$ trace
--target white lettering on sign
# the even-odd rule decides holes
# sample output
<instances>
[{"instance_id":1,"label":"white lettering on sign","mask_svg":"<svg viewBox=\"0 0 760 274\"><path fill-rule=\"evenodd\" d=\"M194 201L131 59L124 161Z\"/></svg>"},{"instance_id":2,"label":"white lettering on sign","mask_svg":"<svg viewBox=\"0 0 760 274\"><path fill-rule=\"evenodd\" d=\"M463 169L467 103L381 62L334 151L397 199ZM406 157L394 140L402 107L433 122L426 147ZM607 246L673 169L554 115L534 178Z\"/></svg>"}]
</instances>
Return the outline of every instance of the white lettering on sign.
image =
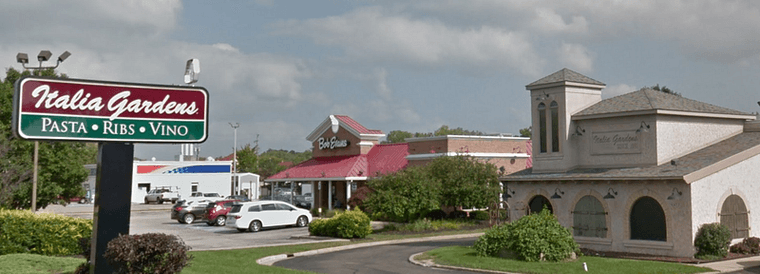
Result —
<instances>
[{"instance_id":1,"label":"white lettering on sign","mask_svg":"<svg viewBox=\"0 0 760 274\"><path fill-rule=\"evenodd\" d=\"M103 134L106 135L110 134L115 135L134 135L135 131L135 124L128 124L114 123L110 121L103 121Z\"/></svg>"},{"instance_id":2,"label":"white lettering on sign","mask_svg":"<svg viewBox=\"0 0 760 274\"><path fill-rule=\"evenodd\" d=\"M46 132L67 133L69 132L74 133L88 133L86 127L85 123L80 122L76 121L64 121L58 122L53 120L49 118L42 118L42 132Z\"/></svg>"},{"instance_id":3,"label":"white lettering on sign","mask_svg":"<svg viewBox=\"0 0 760 274\"><path fill-rule=\"evenodd\" d=\"M322 137L321 136L318 140L320 150L325 149L331 149L347 147L348 145L348 141L346 140L340 140L335 136L334 136L328 140Z\"/></svg>"},{"instance_id":4,"label":"white lettering on sign","mask_svg":"<svg viewBox=\"0 0 760 274\"><path fill-rule=\"evenodd\" d=\"M103 108L102 99L101 97L96 97L89 101L90 93L84 95L84 90L81 89L75 93L73 97L66 95L58 97L58 91L50 92L50 87L47 85L42 85L32 90L32 96L39 99L35 105L36 108L40 108L44 101L44 108L49 109L53 108L77 110L93 110L98 111Z\"/></svg>"},{"instance_id":5,"label":"white lettering on sign","mask_svg":"<svg viewBox=\"0 0 760 274\"><path fill-rule=\"evenodd\" d=\"M167 136L175 136L177 135L182 136L186 136L189 131L188 127L184 125L166 125L161 122L153 123L155 122L149 122L152 131L154 135L158 135Z\"/></svg>"},{"instance_id":6,"label":"white lettering on sign","mask_svg":"<svg viewBox=\"0 0 760 274\"><path fill-rule=\"evenodd\" d=\"M131 96L131 91L122 91L111 98L107 104L107 109L114 113L108 118L112 121L117 118L124 112L133 113L137 113L142 112L146 113L192 115L200 111L194 102L189 103L179 103L174 101L170 101L170 95L166 95L163 100L156 102L138 99L131 100L127 97ZM34 107L37 108L71 110L89 110L100 111L104 106L102 97L97 97L91 98L91 93L85 93L82 88L72 96L66 95L60 96L58 91L50 91L49 85L41 85L33 90L31 94L33 98L39 98Z\"/></svg>"},{"instance_id":7,"label":"white lettering on sign","mask_svg":"<svg viewBox=\"0 0 760 274\"><path fill-rule=\"evenodd\" d=\"M137 113L143 111L146 113L171 114L191 115L199 112L194 102L189 104L185 103L179 103L172 101L168 101L170 96L166 95L162 101L156 102L154 103L150 101L137 99L130 101L126 99L132 93L129 91L122 91L110 99L108 105L108 110L115 112L110 116L110 120L114 119L122 113L126 111L133 113Z\"/></svg>"}]
</instances>

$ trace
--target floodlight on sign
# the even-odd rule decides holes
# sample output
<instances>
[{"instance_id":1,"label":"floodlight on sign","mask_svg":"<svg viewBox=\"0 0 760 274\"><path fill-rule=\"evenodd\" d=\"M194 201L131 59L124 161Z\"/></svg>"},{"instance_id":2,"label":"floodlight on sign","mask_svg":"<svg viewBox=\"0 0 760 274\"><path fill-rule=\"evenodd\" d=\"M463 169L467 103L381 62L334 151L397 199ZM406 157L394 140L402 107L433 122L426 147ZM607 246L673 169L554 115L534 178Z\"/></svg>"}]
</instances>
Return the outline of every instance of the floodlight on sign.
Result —
<instances>
[{"instance_id":1,"label":"floodlight on sign","mask_svg":"<svg viewBox=\"0 0 760 274\"><path fill-rule=\"evenodd\" d=\"M199 78L200 68L199 60L194 58L187 61L186 66L184 78L184 82L187 84L191 84L197 82Z\"/></svg>"}]
</instances>

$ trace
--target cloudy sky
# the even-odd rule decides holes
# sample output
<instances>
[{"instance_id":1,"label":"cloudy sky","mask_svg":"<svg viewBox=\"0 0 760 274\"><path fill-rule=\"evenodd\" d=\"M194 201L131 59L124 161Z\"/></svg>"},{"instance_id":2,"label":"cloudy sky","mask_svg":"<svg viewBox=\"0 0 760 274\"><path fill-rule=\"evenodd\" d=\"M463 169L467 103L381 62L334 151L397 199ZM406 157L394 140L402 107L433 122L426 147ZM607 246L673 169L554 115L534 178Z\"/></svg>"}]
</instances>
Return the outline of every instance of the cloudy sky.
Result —
<instances>
[{"instance_id":1,"label":"cloudy sky","mask_svg":"<svg viewBox=\"0 0 760 274\"><path fill-rule=\"evenodd\" d=\"M239 147L258 139L261 149L283 149L301 151L311 148L305 137L331 114L349 115L369 129L429 132L445 125L490 133L516 133L530 124L526 85L565 67L605 83L604 99L660 83L692 99L747 112L760 111L760 1L510 1L506 0L430 1L327 0L323 1L214 1L144 0L114 1L74 0L68 1L0 0L0 65L20 69L14 58L19 51L35 56L42 49L52 50L54 57L67 50L73 54L58 69L73 78L157 84L182 84L185 61L198 57L202 68L198 84L210 92L209 140L200 145L203 157L229 155L233 148L233 131L229 123L239 123L237 142ZM173 160L180 150L178 145L136 145L135 157Z\"/></svg>"}]
</instances>

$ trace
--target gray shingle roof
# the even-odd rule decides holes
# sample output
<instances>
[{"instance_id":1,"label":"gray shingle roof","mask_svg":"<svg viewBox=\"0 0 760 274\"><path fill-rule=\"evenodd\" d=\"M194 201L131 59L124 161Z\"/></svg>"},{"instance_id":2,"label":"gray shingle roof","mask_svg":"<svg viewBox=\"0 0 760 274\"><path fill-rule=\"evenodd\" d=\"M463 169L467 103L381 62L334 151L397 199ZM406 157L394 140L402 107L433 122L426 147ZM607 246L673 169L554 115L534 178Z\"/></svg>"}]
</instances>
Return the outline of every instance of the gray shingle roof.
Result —
<instances>
[{"instance_id":1,"label":"gray shingle roof","mask_svg":"<svg viewBox=\"0 0 760 274\"><path fill-rule=\"evenodd\" d=\"M753 115L743 112L693 100L679 96L647 88L645 88L637 91L621 95L601 101L573 115L574 118L582 116L636 111L653 110L666 110L720 114L745 115Z\"/></svg>"},{"instance_id":2,"label":"gray shingle roof","mask_svg":"<svg viewBox=\"0 0 760 274\"><path fill-rule=\"evenodd\" d=\"M673 166L669 163L656 166L628 168L581 168L559 173L533 173L531 168L502 177L502 180L511 181L542 181L565 180L608 180L612 179L629 180L659 178L679 178L700 170L756 146L760 145L760 132L745 132L728 139L676 159L677 165Z\"/></svg>"},{"instance_id":3,"label":"gray shingle roof","mask_svg":"<svg viewBox=\"0 0 760 274\"><path fill-rule=\"evenodd\" d=\"M605 85L605 84L576 72L566 68L562 69L550 75L540 79L526 86L527 87L538 85L548 84L562 82L574 82L579 83L601 85Z\"/></svg>"}]
</instances>

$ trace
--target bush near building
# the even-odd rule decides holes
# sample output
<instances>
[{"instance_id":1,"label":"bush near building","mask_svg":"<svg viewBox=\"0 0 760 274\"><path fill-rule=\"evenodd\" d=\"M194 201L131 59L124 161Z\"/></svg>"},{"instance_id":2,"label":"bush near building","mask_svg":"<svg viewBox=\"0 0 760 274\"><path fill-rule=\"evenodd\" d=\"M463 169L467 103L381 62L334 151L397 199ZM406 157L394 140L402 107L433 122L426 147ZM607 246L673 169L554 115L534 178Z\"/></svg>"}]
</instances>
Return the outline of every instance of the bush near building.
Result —
<instances>
[{"instance_id":1,"label":"bush near building","mask_svg":"<svg viewBox=\"0 0 760 274\"><path fill-rule=\"evenodd\" d=\"M358 210L353 210L337 213L334 217L327 219L317 219L311 222L309 226L309 231L311 235L320 236L324 236L346 238L364 238L372 232L372 228L370 222L370 218L364 213Z\"/></svg>"},{"instance_id":2,"label":"bush near building","mask_svg":"<svg viewBox=\"0 0 760 274\"><path fill-rule=\"evenodd\" d=\"M364 206L373 213L373 219L388 220L396 222L411 222L424 217L429 213L440 208L440 194L441 188L439 182L430 177L428 173L422 168L416 167L411 168L370 180L366 183L373 190L363 202Z\"/></svg>"},{"instance_id":3,"label":"bush near building","mask_svg":"<svg viewBox=\"0 0 760 274\"><path fill-rule=\"evenodd\" d=\"M479 256L489 256L496 257L505 252L514 254L517 259L530 262L539 261L560 261L570 258L575 254L579 253L579 246L574 240L569 229L562 226L553 214L545 208L540 213L528 215L513 222L493 227L477 240L473 247Z\"/></svg>"},{"instance_id":4,"label":"bush near building","mask_svg":"<svg viewBox=\"0 0 760 274\"><path fill-rule=\"evenodd\" d=\"M760 238L754 237L748 237L750 238L745 238L742 242L735 244L730 247L730 252L734 253L747 254L751 254L755 255L760 254Z\"/></svg>"},{"instance_id":5,"label":"bush near building","mask_svg":"<svg viewBox=\"0 0 760 274\"><path fill-rule=\"evenodd\" d=\"M694 244L697 250L695 257L702 259L714 259L715 257L722 258L727 255L731 239L731 234L729 228L725 225L718 223L708 223L700 226L696 235Z\"/></svg>"},{"instance_id":6,"label":"bush near building","mask_svg":"<svg viewBox=\"0 0 760 274\"><path fill-rule=\"evenodd\" d=\"M44 255L73 255L80 254L82 250L79 245L80 238L90 238L92 234L92 221L83 219L54 214L36 214L26 210L6 210L0 209L0 255L16 253L28 253Z\"/></svg>"},{"instance_id":7,"label":"bush near building","mask_svg":"<svg viewBox=\"0 0 760 274\"><path fill-rule=\"evenodd\" d=\"M194 258L186 252L190 249L178 236L159 233L146 233L148 234L130 235L121 235L108 243L104 256L117 273L178 273Z\"/></svg>"}]
</instances>

